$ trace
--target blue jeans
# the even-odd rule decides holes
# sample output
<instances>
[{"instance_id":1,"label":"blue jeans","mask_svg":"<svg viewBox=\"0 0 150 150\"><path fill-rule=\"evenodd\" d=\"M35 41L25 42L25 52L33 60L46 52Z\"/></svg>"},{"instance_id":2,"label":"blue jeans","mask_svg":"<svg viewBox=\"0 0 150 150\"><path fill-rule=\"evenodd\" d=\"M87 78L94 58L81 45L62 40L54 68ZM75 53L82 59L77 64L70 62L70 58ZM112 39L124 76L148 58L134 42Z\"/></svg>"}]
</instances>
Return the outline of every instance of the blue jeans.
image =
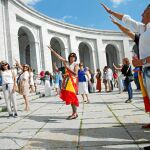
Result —
<instances>
[{"instance_id":1,"label":"blue jeans","mask_svg":"<svg viewBox=\"0 0 150 150\"><path fill-rule=\"evenodd\" d=\"M136 85L138 91L139 89L140 91L140 85L138 77L134 77L134 81Z\"/></svg>"},{"instance_id":2,"label":"blue jeans","mask_svg":"<svg viewBox=\"0 0 150 150\"><path fill-rule=\"evenodd\" d=\"M131 84L128 80L127 78L124 80L125 82L126 89L128 93L128 99L132 99L133 97L132 89Z\"/></svg>"},{"instance_id":3,"label":"blue jeans","mask_svg":"<svg viewBox=\"0 0 150 150\"><path fill-rule=\"evenodd\" d=\"M59 80L59 87L61 91L62 84L62 80Z\"/></svg>"},{"instance_id":4,"label":"blue jeans","mask_svg":"<svg viewBox=\"0 0 150 150\"><path fill-rule=\"evenodd\" d=\"M147 91L149 98L150 100L150 67L145 67L143 70L143 77L144 85Z\"/></svg>"}]
</instances>

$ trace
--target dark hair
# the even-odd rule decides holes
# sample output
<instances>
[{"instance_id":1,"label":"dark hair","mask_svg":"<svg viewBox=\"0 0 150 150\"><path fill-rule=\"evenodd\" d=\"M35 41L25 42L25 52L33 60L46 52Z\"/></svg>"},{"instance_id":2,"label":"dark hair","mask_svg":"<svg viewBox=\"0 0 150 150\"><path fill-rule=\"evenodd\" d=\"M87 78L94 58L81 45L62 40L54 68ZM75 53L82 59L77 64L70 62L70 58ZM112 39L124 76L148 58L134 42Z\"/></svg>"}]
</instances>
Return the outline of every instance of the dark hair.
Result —
<instances>
[{"instance_id":1,"label":"dark hair","mask_svg":"<svg viewBox=\"0 0 150 150\"><path fill-rule=\"evenodd\" d=\"M75 59L75 63L77 61L77 57L75 53L70 53L68 57L69 64L70 62L70 58L72 55Z\"/></svg>"},{"instance_id":2,"label":"dark hair","mask_svg":"<svg viewBox=\"0 0 150 150\"><path fill-rule=\"evenodd\" d=\"M101 72L99 68L98 67L97 72Z\"/></svg>"},{"instance_id":3,"label":"dark hair","mask_svg":"<svg viewBox=\"0 0 150 150\"><path fill-rule=\"evenodd\" d=\"M50 75L49 71L47 71L46 70L45 75Z\"/></svg>"},{"instance_id":4,"label":"dark hair","mask_svg":"<svg viewBox=\"0 0 150 150\"><path fill-rule=\"evenodd\" d=\"M83 63L81 62L80 61L79 66L83 66Z\"/></svg>"},{"instance_id":5,"label":"dark hair","mask_svg":"<svg viewBox=\"0 0 150 150\"><path fill-rule=\"evenodd\" d=\"M7 63L3 64L5 63L2 63L0 69L0 70L4 71L5 69L4 70L3 65L7 64L8 66L8 70L10 70L10 65Z\"/></svg>"},{"instance_id":6,"label":"dark hair","mask_svg":"<svg viewBox=\"0 0 150 150\"><path fill-rule=\"evenodd\" d=\"M149 9L150 8L150 4L149 3L145 10Z\"/></svg>"}]
</instances>

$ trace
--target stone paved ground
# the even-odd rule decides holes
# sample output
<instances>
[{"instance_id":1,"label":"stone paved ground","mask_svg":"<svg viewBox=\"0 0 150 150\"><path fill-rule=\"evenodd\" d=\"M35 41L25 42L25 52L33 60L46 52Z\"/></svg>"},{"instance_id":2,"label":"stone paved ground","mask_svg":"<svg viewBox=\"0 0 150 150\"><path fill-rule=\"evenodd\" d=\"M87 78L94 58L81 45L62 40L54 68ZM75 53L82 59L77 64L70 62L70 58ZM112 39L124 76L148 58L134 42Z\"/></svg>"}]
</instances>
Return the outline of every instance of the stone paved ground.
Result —
<instances>
[{"instance_id":1,"label":"stone paved ground","mask_svg":"<svg viewBox=\"0 0 150 150\"><path fill-rule=\"evenodd\" d=\"M127 93L119 94L115 91L111 93L100 93L90 94L90 104L83 104L80 96L79 95L80 102L80 106L78 110L79 117L75 120L69 120L64 119L72 112L70 106L66 106L60 101L58 97L54 97L44 98L38 99L31 101L31 110L28 112L21 111L24 109L24 105L20 103L18 107L19 107L19 118L7 118L7 112L0 112L0 149L7 149L38 150L136 150L143 149L144 146L150 145L150 130L141 129L141 125L150 122L150 116L144 112L144 108L142 99L140 93L134 91L134 103L130 104L123 103L127 97Z\"/></svg>"}]
</instances>

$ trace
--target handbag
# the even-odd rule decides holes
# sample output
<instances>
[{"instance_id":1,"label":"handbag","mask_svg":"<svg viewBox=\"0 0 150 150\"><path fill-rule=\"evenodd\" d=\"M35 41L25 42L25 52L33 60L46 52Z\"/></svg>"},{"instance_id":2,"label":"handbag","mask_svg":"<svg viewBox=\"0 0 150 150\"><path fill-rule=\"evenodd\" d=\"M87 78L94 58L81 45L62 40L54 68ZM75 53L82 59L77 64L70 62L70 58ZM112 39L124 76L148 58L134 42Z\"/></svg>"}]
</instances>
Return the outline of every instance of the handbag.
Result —
<instances>
[{"instance_id":1,"label":"handbag","mask_svg":"<svg viewBox=\"0 0 150 150\"><path fill-rule=\"evenodd\" d=\"M127 75L127 80L130 82L134 81L134 76L132 75L128 76ZM131 66L130 65L126 72L126 75L129 70Z\"/></svg>"},{"instance_id":2,"label":"handbag","mask_svg":"<svg viewBox=\"0 0 150 150\"><path fill-rule=\"evenodd\" d=\"M134 80L134 78L132 74L131 76L129 76L127 77L129 82L135 81Z\"/></svg>"}]
</instances>

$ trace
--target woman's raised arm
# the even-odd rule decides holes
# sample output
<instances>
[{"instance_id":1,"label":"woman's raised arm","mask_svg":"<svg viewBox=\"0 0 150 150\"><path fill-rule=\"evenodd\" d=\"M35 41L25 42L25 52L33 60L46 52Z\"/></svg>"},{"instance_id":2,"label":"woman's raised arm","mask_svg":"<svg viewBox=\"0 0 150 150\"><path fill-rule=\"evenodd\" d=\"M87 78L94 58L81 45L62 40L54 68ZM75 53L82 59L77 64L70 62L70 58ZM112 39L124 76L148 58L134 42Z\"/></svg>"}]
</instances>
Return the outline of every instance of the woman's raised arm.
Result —
<instances>
[{"instance_id":1,"label":"woman's raised arm","mask_svg":"<svg viewBox=\"0 0 150 150\"><path fill-rule=\"evenodd\" d=\"M119 23L111 16L110 17L111 21L116 25L117 25L120 30L132 39L135 40L135 33L130 30Z\"/></svg>"},{"instance_id":2,"label":"woman's raised arm","mask_svg":"<svg viewBox=\"0 0 150 150\"><path fill-rule=\"evenodd\" d=\"M49 50L61 61L63 62L67 62L63 57L58 54L49 46L48 45Z\"/></svg>"}]
</instances>

